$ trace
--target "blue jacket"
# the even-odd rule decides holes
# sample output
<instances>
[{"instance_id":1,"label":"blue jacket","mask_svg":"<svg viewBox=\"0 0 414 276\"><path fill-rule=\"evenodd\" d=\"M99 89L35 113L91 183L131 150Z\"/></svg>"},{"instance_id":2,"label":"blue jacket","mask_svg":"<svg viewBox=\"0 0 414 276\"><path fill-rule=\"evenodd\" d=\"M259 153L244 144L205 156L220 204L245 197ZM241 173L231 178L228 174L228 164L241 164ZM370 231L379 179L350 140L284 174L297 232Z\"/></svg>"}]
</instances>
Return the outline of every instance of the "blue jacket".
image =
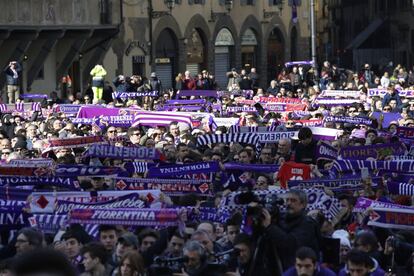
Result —
<instances>
[{"instance_id":1,"label":"blue jacket","mask_svg":"<svg viewBox=\"0 0 414 276\"><path fill-rule=\"evenodd\" d=\"M14 74L10 67L11 66L7 66L4 70L4 71L6 75L6 81L7 85L18 85L21 74L22 69L21 65L17 62L16 63L16 68L15 68L17 72L18 77L16 78L14 78Z\"/></svg>"},{"instance_id":2,"label":"blue jacket","mask_svg":"<svg viewBox=\"0 0 414 276\"><path fill-rule=\"evenodd\" d=\"M321 267L318 263L318 265L317 269L313 275L314 276L336 276L336 273L334 272L328 268ZM296 269L293 265L292 267L291 267L283 273L283 276L298 276Z\"/></svg>"}]
</instances>

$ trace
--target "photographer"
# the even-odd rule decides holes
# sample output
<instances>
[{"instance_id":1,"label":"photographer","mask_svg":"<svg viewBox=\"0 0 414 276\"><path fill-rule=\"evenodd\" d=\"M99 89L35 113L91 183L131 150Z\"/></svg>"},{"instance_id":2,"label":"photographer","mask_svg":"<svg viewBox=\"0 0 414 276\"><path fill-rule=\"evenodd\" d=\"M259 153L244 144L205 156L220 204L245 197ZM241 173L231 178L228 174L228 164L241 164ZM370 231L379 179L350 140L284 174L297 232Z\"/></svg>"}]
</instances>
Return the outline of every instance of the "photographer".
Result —
<instances>
[{"instance_id":1,"label":"photographer","mask_svg":"<svg viewBox=\"0 0 414 276\"><path fill-rule=\"evenodd\" d=\"M390 270L398 275L405 275L404 273L406 269L407 259L409 263L412 259L412 255L414 251L414 246L410 243L406 241L404 237L400 234L396 235L393 235L387 238L385 244L383 253L385 258L386 266L383 266L390 268ZM411 272L412 266L409 266L410 270L405 272L409 273Z\"/></svg>"},{"instance_id":2,"label":"photographer","mask_svg":"<svg viewBox=\"0 0 414 276\"><path fill-rule=\"evenodd\" d=\"M295 254L298 249L303 246L309 247L316 252L319 252L320 231L316 221L306 215L307 200L307 196L303 191L291 189L286 196L286 214L279 219L276 223L272 223L272 218L268 210L263 209L264 218L262 224L265 229L264 234L269 241L267 244L274 246L279 256L284 271L295 264ZM273 261L273 266L276 266Z\"/></svg>"},{"instance_id":3,"label":"photographer","mask_svg":"<svg viewBox=\"0 0 414 276\"><path fill-rule=\"evenodd\" d=\"M4 70L4 72L6 75L7 88L8 98L8 103L10 104L15 103L15 101L19 98L20 94L20 88L19 86L22 69L21 65L16 61L11 61L8 65Z\"/></svg>"},{"instance_id":4,"label":"photographer","mask_svg":"<svg viewBox=\"0 0 414 276\"><path fill-rule=\"evenodd\" d=\"M203 246L199 242L195 241L188 241L185 245L183 250L184 252L184 256L185 260L184 267L180 273L174 273L173 276L200 276L209 275L207 276L223 275L223 273L219 271L213 266L208 263L207 260L208 257L207 252Z\"/></svg>"}]
</instances>

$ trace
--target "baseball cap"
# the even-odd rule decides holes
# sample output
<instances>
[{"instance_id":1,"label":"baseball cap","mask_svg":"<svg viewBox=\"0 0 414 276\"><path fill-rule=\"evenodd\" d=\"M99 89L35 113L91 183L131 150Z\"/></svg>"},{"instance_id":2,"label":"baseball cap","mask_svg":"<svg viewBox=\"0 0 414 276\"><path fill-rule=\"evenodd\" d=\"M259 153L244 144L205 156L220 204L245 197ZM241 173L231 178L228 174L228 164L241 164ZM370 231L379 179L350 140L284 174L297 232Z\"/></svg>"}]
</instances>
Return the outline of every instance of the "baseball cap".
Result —
<instances>
[{"instance_id":1,"label":"baseball cap","mask_svg":"<svg viewBox=\"0 0 414 276\"><path fill-rule=\"evenodd\" d=\"M118 242L120 242L130 246L134 246L134 248L138 248L138 238L132 233L128 232L126 233L125 233L118 238Z\"/></svg>"},{"instance_id":2,"label":"baseball cap","mask_svg":"<svg viewBox=\"0 0 414 276\"><path fill-rule=\"evenodd\" d=\"M158 75L154 72L152 72L150 76L152 77L156 77Z\"/></svg>"}]
</instances>

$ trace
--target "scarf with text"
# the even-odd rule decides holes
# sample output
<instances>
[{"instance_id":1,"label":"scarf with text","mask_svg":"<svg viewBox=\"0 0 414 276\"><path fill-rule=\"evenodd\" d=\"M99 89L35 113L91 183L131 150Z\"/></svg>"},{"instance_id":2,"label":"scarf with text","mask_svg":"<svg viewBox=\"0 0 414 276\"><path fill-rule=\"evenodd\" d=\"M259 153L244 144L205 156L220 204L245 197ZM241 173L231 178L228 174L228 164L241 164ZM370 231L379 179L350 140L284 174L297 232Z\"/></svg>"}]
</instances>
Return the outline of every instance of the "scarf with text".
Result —
<instances>
[{"instance_id":1,"label":"scarf with text","mask_svg":"<svg viewBox=\"0 0 414 276\"><path fill-rule=\"evenodd\" d=\"M326 143L322 142L321 142L317 144L315 156L317 157L317 159L336 160L338 157L338 150L332 146Z\"/></svg>"},{"instance_id":2,"label":"scarf with text","mask_svg":"<svg viewBox=\"0 0 414 276\"><path fill-rule=\"evenodd\" d=\"M292 62L287 62L285 63L285 67L289 67L293 66L302 65L314 66L314 61L290 61Z\"/></svg>"},{"instance_id":3,"label":"scarf with text","mask_svg":"<svg viewBox=\"0 0 414 276\"><path fill-rule=\"evenodd\" d=\"M370 157L377 159L382 159L387 156L392 155L405 155L407 151L406 146L402 143L390 143L386 144L379 144L363 146L357 146L342 148L340 149L339 154L343 159L364 160Z\"/></svg>"},{"instance_id":4,"label":"scarf with text","mask_svg":"<svg viewBox=\"0 0 414 276\"><path fill-rule=\"evenodd\" d=\"M328 179L314 179L310 180L292 181L288 181L288 188L300 188L302 189L307 188L318 188L318 187L331 189L336 192L343 191L348 191L359 190L364 188L364 183L360 177L356 178L352 178ZM377 186L380 181L381 181L381 177L373 177L372 180L373 185L370 187Z\"/></svg>"},{"instance_id":5,"label":"scarf with text","mask_svg":"<svg viewBox=\"0 0 414 276\"><path fill-rule=\"evenodd\" d=\"M84 137L76 137L72 138L56 139L48 140L47 143L47 148L42 152L47 152L51 150L55 150L65 148L76 148L105 143L104 138L101 136L88 136Z\"/></svg>"},{"instance_id":6,"label":"scarf with text","mask_svg":"<svg viewBox=\"0 0 414 276\"><path fill-rule=\"evenodd\" d=\"M361 125L372 126L372 122L373 123L371 119L360 117L332 116L325 116L324 119L325 122L345 123L347 123L357 125Z\"/></svg>"},{"instance_id":7,"label":"scarf with text","mask_svg":"<svg viewBox=\"0 0 414 276\"><path fill-rule=\"evenodd\" d=\"M359 91L353 90L355 91L347 90L323 90L321 94L319 96L323 98L337 97L354 98L359 98L361 95L361 91Z\"/></svg>"},{"instance_id":8,"label":"scarf with text","mask_svg":"<svg viewBox=\"0 0 414 276\"><path fill-rule=\"evenodd\" d=\"M147 208L143 209L98 209L100 210L92 209L73 209L70 213L69 223L94 224L117 225L132 226L147 226L151 227L158 226L178 226L180 223L179 210L173 209L158 209Z\"/></svg>"},{"instance_id":9,"label":"scarf with text","mask_svg":"<svg viewBox=\"0 0 414 276\"><path fill-rule=\"evenodd\" d=\"M366 168L370 171L379 170L391 172L410 172L414 171L414 160L398 160L382 161L372 160L366 161L368 160L335 160L333 163L332 171L336 173L352 172L353 173L361 171L361 169Z\"/></svg>"},{"instance_id":10,"label":"scarf with text","mask_svg":"<svg viewBox=\"0 0 414 276\"><path fill-rule=\"evenodd\" d=\"M219 163L214 161L209 162L203 162L183 164L165 165L154 166L149 169L148 177L156 178L160 178L171 177L177 175L185 175L191 173L211 173L215 172L220 171Z\"/></svg>"},{"instance_id":11,"label":"scarf with text","mask_svg":"<svg viewBox=\"0 0 414 276\"><path fill-rule=\"evenodd\" d=\"M0 176L0 186L18 187L21 186L36 186L43 185L64 188L71 190L75 190L79 189L79 182L75 178L65 177L58 177L26 176Z\"/></svg>"},{"instance_id":12,"label":"scarf with text","mask_svg":"<svg viewBox=\"0 0 414 276\"><path fill-rule=\"evenodd\" d=\"M212 181L206 180L198 179L175 179L153 178L135 178L119 177L115 179L115 185L116 189L121 190L159 190L164 193L171 196L176 196L191 193L207 196L212 196L212 191L210 185Z\"/></svg>"},{"instance_id":13,"label":"scarf with text","mask_svg":"<svg viewBox=\"0 0 414 276\"><path fill-rule=\"evenodd\" d=\"M140 97L158 97L158 91L139 92L121 92L117 91L112 93L112 98L115 99L126 99Z\"/></svg>"},{"instance_id":14,"label":"scarf with text","mask_svg":"<svg viewBox=\"0 0 414 276\"><path fill-rule=\"evenodd\" d=\"M108 158L117 159L140 159L147 160L162 159L163 157L158 150L154 148L138 147L121 147L109 145L92 145L85 154L85 156L90 157Z\"/></svg>"},{"instance_id":15,"label":"scarf with text","mask_svg":"<svg viewBox=\"0 0 414 276\"><path fill-rule=\"evenodd\" d=\"M373 88L368 90L368 97L371 97L378 96L382 98L383 97L390 92L386 89L377 89ZM414 96L414 90L396 90L398 94L400 97L413 98Z\"/></svg>"}]
</instances>

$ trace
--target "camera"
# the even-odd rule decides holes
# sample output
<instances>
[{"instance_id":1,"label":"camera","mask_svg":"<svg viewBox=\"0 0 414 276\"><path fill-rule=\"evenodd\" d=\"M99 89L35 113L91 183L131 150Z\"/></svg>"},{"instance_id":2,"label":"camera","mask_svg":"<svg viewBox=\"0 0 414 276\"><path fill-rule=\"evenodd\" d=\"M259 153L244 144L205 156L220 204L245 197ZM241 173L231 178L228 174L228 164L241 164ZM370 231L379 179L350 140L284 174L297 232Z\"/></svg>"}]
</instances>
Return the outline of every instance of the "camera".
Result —
<instances>
[{"instance_id":1,"label":"camera","mask_svg":"<svg viewBox=\"0 0 414 276\"><path fill-rule=\"evenodd\" d=\"M251 222L253 233L257 233L262 231L262 222L264 218L263 209L268 210L270 214L272 219L272 223L278 223L280 216L280 206L284 205L284 200L276 194L267 195L264 199L250 191L241 193L235 197L235 202L238 204L246 204L257 203L257 205L252 206L248 206L246 212L247 221Z\"/></svg>"},{"instance_id":2,"label":"camera","mask_svg":"<svg viewBox=\"0 0 414 276\"><path fill-rule=\"evenodd\" d=\"M184 256L172 258L158 256L154 258L154 263L150 266L149 271L149 275L160 276L167 276L172 275L175 273L181 273L181 268L183 267L183 263L188 261L188 257Z\"/></svg>"},{"instance_id":3,"label":"camera","mask_svg":"<svg viewBox=\"0 0 414 276\"><path fill-rule=\"evenodd\" d=\"M400 243L398 238L394 236L391 236L391 238L387 240L388 245L393 248L394 248L394 251L397 247L398 249L399 243Z\"/></svg>"}]
</instances>

